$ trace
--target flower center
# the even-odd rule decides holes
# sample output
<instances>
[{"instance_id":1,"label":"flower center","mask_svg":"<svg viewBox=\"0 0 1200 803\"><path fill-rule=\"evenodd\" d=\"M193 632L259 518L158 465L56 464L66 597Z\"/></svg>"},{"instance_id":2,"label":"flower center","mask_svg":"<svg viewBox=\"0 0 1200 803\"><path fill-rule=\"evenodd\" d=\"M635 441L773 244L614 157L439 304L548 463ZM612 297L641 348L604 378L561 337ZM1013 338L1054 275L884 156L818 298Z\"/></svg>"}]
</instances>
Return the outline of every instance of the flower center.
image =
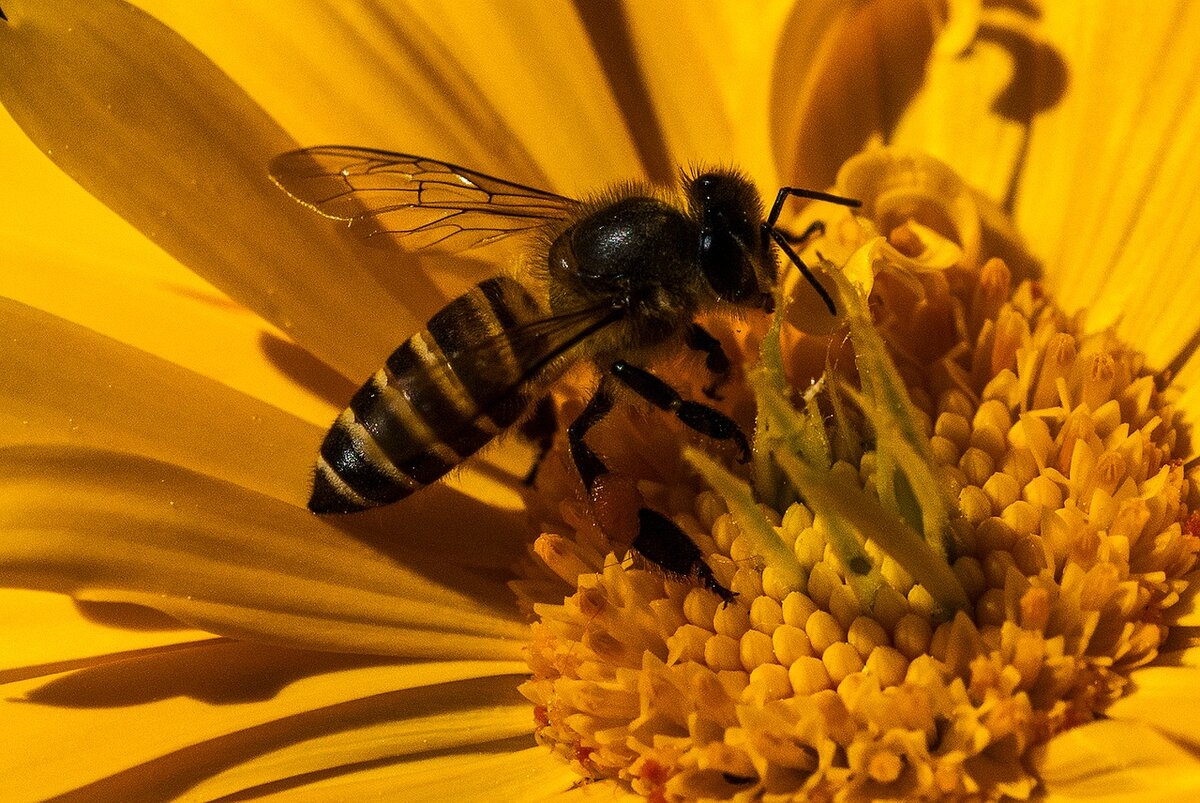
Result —
<instances>
[{"instance_id":1,"label":"flower center","mask_svg":"<svg viewBox=\"0 0 1200 803\"><path fill-rule=\"evenodd\" d=\"M963 219L965 189L937 163L880 152L851 161L839 181L839 191L864 199L865 218L834 219L809 251L845 264L837 298L848 328L808 335L782 323L813 321L798 296L765 335L744 338L746 362L753 362L762 336L761 365L730 384L724 405L745 421L756 410L755 464L739 474L692 446L678 429L639 426L616 415L596 432L596 449L634 480L647 503L673 519L700 548L718 580L738 596L727 606L713 593L616 554L560 454L547 461L532 508L542 531L535 550L546 566L517 588L539 618L529 656L533 675L522 691L535 705L538 736L589 778L616 778L639 793L661 799L788 794L813 798L1027 797L1037 783L1024 760L1030 748L1073 725L1092 720L1123 692L1129 671L1153 659L1167 632L1161 613L1177 601L1197 555L1199 522L1187 509L1180 420L1141 356L1107 332L1085 333L1082 319L1058 310L1035 281L1014 281L1008 263L980 255L978 219ZM575 590L564 598L556 583L564 580Z\"/></svg>"}]
</instances>

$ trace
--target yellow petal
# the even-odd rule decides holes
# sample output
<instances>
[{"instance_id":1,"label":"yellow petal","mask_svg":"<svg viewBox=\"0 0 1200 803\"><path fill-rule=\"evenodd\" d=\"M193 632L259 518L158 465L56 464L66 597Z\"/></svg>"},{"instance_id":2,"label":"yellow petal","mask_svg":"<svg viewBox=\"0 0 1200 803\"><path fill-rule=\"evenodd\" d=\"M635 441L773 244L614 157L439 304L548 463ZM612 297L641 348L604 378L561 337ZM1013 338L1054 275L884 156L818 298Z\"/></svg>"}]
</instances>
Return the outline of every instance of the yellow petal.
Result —
<instances>
[{"instance_id":1,"label":"yellow petal","mask_svg":"<svg viewBox=\"0 0 1200 803\"><path fill-rule=\"evenodd\" d=\"M4 611L4 648L0 653L0 682L63 671L70 664L95 663L120 655L214 638L210 634L190 629L156 611L139 607L118 604L80 603L60 594L14 589L0 589L0 610Z\"/></svg>"},{"instance_id":2,"label":"yellow petal","mask_svg":"<svg viewBox=\"0 0 1200 803\"><path fill-rule=\"evenodd\" d=\"M525 801L558 800L561 794L579 782L579 776L557 757L541 747L523 747L527 740L514 740L483 746L474 754L436 755L313 781L298 789L306 801L332 801L386 799L395 796L398 789L414 800L518 800ZM293 800L298 790L288 790L256 798L262 800Z\"/></svg>"},{"instance_id":3,"label":"yellow petal","mask_svg":"<svg viewBox=\"0 0 1200 803\"><path fill-rule=\"evenodd\" d=\"M845 5L832 2L795 4L787 0L758 4L753 11L741 5L696 4L684 3L668 7L647 3L625 3L638 83L653 109L646 122L635 121L634 132L643 152L660 154L648 171L659 180L671 180L679 164L735 164L748 172L765 193L778 187L768 114L773 93L793 97L799 90L815 53L810 43L819 41L833 6ZM785 32L799 29L810 38L799 42L784 37ZM793 15L804 15L803 26L793 26Z\"/></svg>"},{"instance_id":4,"label":"yellow petal","mask_svg":"<svg viewBox=\"0 0 1200 803\"><path fill-rule=\"evenodd\" d=\"M1151 723L1155 728L1177 739L1200 746L1200 724L1195 717L1179 715L1181 708L1192 705L1200 684L1200 669L1190 666L1153 666L1135 670L1131 675L1133 689L1107 709L1106 714L1113 719Z\"/></svg>"},{"instance_id":5,"label":"yellow petal","mask_svg":"<svg viewBox=\"0 0 1200 803\"><path fill-rule=\"evenodd\" d=\"M1040 51L1034 21L1036 10L1000 6L985 13L977 28L970 48L938 48L926 68L919 89L901 115L888 142L904 148L918 149L950 164L967 183L999 201L1008 197L1024 150L1027 118L1061 95L1063 72L1057 54Z\"/></svg>"},{"instance_id":6,"label":"yellow petal","mask_svg":"<svg viewBox=\"0 0 1200 803\"><path fill-rule=\"evenodd\" d=\"M0 375L6 377L0 388L0 443L66 443L118 448L195 469L296 504L304 503L312 462L321 438L321 429L172 364L52 316L0 298Z\"/></svg>"},{"instance_id":7,"label":"yellow petal","mask_svg":"<svg viewBox=\"0 0 1200 803\"><path fill-rule=\"evenodd\" d=\"M1142 14L1129 15L1125 5L1110 1L1102 3L1047 3L1042 27L1046 40L1069 66L1069 83L1063 100L1035 119L1016 205L1017 224L1049 267L1049 277L1060 302L1071 308L1088 307L1090 326L1101 326L1120 321L1120 332L1149 355L1152 365L1165 365L1197 332L1195 311L1200 295L1194 272L1200 256L1200 229L1192 212L1200 182L1200 165L1194 157L1200 145L1200 101L1194 88L1200 80L1200 7L1186 0L1155 3Z\"/></svg>"},{"instance_id":8,"label":"yellow petal","mask_svg":"<svg viewBox=\"0 0 1200 803\"><path fill-rule=\"evenodd\" d=\"M1193 572L1186 577L1187 587L1181 592L1179 601L1165 612L1165 623L1171 626L1182 626L1193 627L1200 626L1200 572Z\"/></svg>"},{"instance_id":9,"label":"yellow petal","mask_svg":"<svg viewBox=\"0 0 1200 803\"><path fill-rule=\"evenodd\" d=\"M66 592L82 600L134 603L152 607L209 632L318 649L394 655L445 657L517 657L527 629L515 617L506 587L456 568L435 552L407 555L401 565L361 542L379 535L352 521L321 519L302 509L213 478L150 459L101 450L50 446L0 449L0 574L5 584ZM454 529L435 532L437 540L455 540Z\"/></svg>"},{"instance_id":10,"label":"yellow petal","mask_svg":"<svg viewBox=\"0 0 1200 803\"><path fill-rule=\"evenodd\" d=\"M348 241L341 230L283 195L267 177L268 160L296 144L254 101L189 44L145 14L113 0L98 0L84 4L6 5L10 23L0 25L0 100L26 132L60 167L174 257L271 322L333 366L351 376L366 376L399 341L398 332L412 331L445 297L406 256L373 250Z\"/></svg>"},{"instance_id":11,"label":"yellow petal","mask_svg":"<svg viewBox=\"0 0 1200 803\"><path fill-rule=\"evenodd\" d=\"M446 753L467 758L494 750L493 743L524 736L519 746L529 745L534 722L531 705L517 694L511 675L458 682L424 685L412 691L390 693L322 713L319 729L294 728L285 744L244 757L241 762L206 778L188 793L198 799L211 800L259 789L301 787L316 773L339 775L374 765L382 775L390 772L394 763L418 761L433 754Z\"/></svg>"},{"instance_id":12,"label":"yellow petal","mask_svg":"<svg viewBox=\"0 0 1200 803\"><path fill-rule=\"evenodd\" d=\"M312 465L329 416L318 427L169 363L23 305L0 298L0 374L7 378L0 386L0 445L15 443L64 443L118 448L193 469L298 505L305 502L310 485ZM493 566L517 555L521 528L513 517L494 510L502 490L494 480L490 486L469 487L479 502L443 484L432 486L394 512L374 514L371 519L381 533L392 527L397 543L422 526L437 534L469 523L468 533L511 538L511 545L491 555ZM446 543L439 551L445 556L447 549L470 561L479 559L481 552L468 536L460 543ZM466 470L460 480L475 479Z\"/></svg>"},{"instance_id":13,"label":"yellow petal","mask_svg":"<svg viewBox=\"0 0 1200 803\"><path fill-rule=\"evenodd\" d=\"M446 81L470 81L475 88L469 103L485 97L488 104L478 106L470 127L476 147L487 160L474 166L511 178L540 184L568 195L582 196L612 181L642 177L642 169L609 82L624 80L622 75L608 76L597 54L593 36L569 4L555 5L551 14L538 0L489 0L472 2L467 14L462 7L437 0L412 0L393 12L380 12L384 24L396 32L387 47L394 49L412 47L409 40L428 41L428 52L439 54L421 65L427 71L446 65L450 53L457 66ZM536 175L514 172L497 148L501 136L513 136L532 156L548 183ZM496 133L496 120L504 121L508 133ZM435 94L433 104L443 100Z\"/></svg>"},{"instance_id":14,"label":"yellow petal","mask_svg":"<svg viewBox=\"0 0 1200 803\"><path fill-rule=\"evenodd\" d=\"M1191 754L1145 724L1113 721L1099 721L1069 730L1053 738L1040 752L1037 762L1038 773L1044 785L1047 801L1119 801L1135 799L1141 801L1176 801L1194 799L1200 792L1200 763Z\"/></svg>"},{"instance_id":15,"label":"yellow petal","mask_svg":"<svg viewBox=\"0 0 1200 803\"><path fill-rule=\"evenodd\" d=\"M186 39L248 92L265 111L302 144L345 143L422 154L492 172L548 189L556 165L538 162L533 153L546 141L544 128L528 139L513 128L528 114L509 118L485 84L489 78L511 79L515 71L499 69L494 62L473 65L483 73L474 73L465 62L464 42L456 39L453 31L439 31L407 4L332 4L311 0L298 0L284 4L253 4L224 0L199 5L165 0L143 0L137 3ZM547 69L537 89L553 99L556 88L545 86L559 75ZM525 64L531 68L544 63L536 54L525 53ZM581 132L570 130L556 132L563 137ZM492 32L481 23L480 34Z\"/></svg>"},{"instance_id":16,"label":"yellow petal","mask_svg":"<svg viewBox=\"0 0 1200 803\"><path fill-rule=\"evenodd\" d=\"M363 745L352 738L364 728L392 726L402 740L416 735L402 721L410 716L429 717L512 700L513 679L501 676L524 671L523 662L396 663L385 659L315 653L219 640L190 648L146 656L43 679L6 684L0 703L8 732L22 734L21 743L0 752L5 778L20 778L23 799L39 799L74 791L88 800L172 799L212 775L312 740L335 745L339 734L348 734L349 742L339 747L345 757L386 749L387 744ZM517 729L510 709L481 725L498 735ZM330 757L312 756L310 766L318 766ZM442 731L441 740L449 743L454 736ZM469 735L459 731L465 744L473 743ZM500 676L494 681L471 680Z\"/></svg>"}]
</instances>

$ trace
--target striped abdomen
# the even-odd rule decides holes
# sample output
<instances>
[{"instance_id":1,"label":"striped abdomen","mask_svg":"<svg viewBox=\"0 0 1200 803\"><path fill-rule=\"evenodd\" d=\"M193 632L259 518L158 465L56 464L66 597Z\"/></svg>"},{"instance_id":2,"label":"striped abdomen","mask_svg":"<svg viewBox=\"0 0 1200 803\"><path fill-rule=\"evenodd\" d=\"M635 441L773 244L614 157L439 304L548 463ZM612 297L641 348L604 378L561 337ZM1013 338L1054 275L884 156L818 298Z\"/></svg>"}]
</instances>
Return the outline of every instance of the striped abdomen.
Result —
<instances>
[{"instance_id":1,"label":"striped abdomen","mask_svg":"<svg viewBox=\"0 0 1200 803\"><path fill-rule=\"evenodd\" d=\"M511 332L546 315L530 294L513 279L498 277L487 280L453 301L431 319L426 329L412 336L389 357L385 365L363 385L328 432L320 450L309 508L318 513L348 513L394 502L440 478L518 419L529 403L527 388L544 363L537 350L510 337Z\"/></svg>"}]
</instances>

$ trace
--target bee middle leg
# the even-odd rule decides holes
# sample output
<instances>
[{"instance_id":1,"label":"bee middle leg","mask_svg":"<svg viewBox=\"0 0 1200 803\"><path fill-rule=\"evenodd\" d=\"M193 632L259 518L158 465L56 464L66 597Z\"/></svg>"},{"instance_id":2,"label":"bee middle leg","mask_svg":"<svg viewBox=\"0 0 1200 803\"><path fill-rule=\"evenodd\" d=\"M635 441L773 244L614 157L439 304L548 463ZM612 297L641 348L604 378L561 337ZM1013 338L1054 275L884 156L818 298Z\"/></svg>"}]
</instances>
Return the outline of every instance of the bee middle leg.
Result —
<instances>
[{"instance_id":1,"label":"bee middle leg","mask_svg":"<svg viewBox=\"0 0 1200 803\"><path fill-rule=\"evenodd\" d=\"M688 348L702 352L706 355L705 365L709 372L713 374L713 381L704 387L702 391L707 398L720 401L719 389L728 379L731 368L730 361L720 341L698 323L694 322L686 330L684 340Z\"/></svg>"},{"instance_id":2,"label":"bee middle leg","mask_svg":"<svg viewBox=\"0 0 1200 803\"><path fill-rule=\"evenodd\" d=\"M662 410L673 413L681 423L702 434L717 440L732 440L740 450L740 460L744 463L749 461L751 453L747 438L736 423L722 412L702 403L686 400L670 385L650 372L619 359L610 367L610 375L641 397Z\"/></svg>"}]
</instances>

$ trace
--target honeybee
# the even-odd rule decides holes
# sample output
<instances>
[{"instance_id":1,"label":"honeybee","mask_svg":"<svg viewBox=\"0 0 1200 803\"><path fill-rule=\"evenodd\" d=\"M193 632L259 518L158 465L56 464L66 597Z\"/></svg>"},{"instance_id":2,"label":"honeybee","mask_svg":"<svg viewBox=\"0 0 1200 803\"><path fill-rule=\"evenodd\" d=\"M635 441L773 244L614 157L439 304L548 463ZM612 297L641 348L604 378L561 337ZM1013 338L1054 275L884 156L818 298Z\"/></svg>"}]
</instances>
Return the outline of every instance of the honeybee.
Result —
<instances>
[{"instance_id":1,"label":"honeybee","mask_svg":"<svg viewBox=\"0 0 1200 803\"><path fill-rule=\"evenodd\" d=\"M580 361L592 361L603 375L599 387L567 431L569 452L589 494L608 468L584 440L588 431L609 413L619 390L631 391L705 436L735 444L745 462L750 444L734 420L710 405L686 399L642 365L683 348L699 350L715 379L705 392L712 397L731 364L720 344L696 319L714 313L772 309L776 277L776 245L802 271L834 312L833 304L776 225L786 198L796 196L854 206L858 201L784 186L765 218L759 194L746 176L727 168L685 175L673 202L647 188L630 183L582 202L425 157L355 147L320 146L282 154L271 162L271 177L288 195L322 215L348 223L350 231L368 239L398 239L420 247L461 251L522 234L528 238L524 275L491 277L452 301L394 351L357 392L327 433L317 458L309 508L316 513L349 513L395 502L434 482L498 435L521 421L568 368ZM716 580L695 544L667 517L645 507L639 511L633 549L671 575L691 578L729 603L735 595Z\"/></svg>"}]
</instances>

